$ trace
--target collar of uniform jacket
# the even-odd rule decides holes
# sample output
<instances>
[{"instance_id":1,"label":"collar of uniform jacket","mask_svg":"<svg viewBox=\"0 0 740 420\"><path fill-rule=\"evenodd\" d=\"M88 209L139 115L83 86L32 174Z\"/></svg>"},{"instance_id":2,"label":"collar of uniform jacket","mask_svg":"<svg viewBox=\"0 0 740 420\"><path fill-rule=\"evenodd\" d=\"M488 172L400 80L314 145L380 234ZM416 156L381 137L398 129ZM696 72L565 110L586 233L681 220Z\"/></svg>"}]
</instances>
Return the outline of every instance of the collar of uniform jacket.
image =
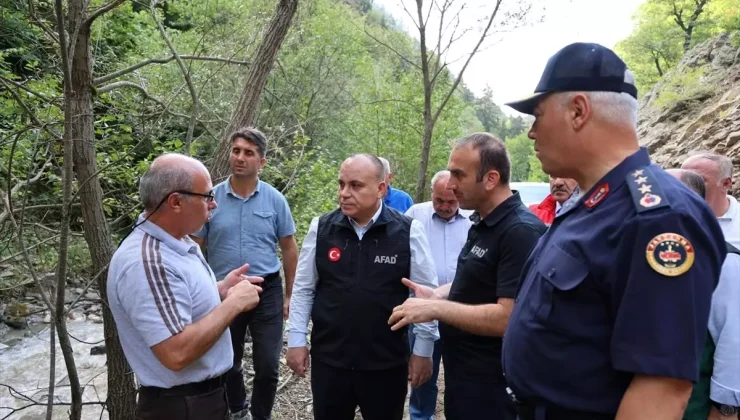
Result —
<instances>
[{"instance_id":1,"label":"collar of uniform jacket","mask_svg":"<svg viewBox=\"0 0 740 420\"><path fill-rule=\"evenodd\" d=\"M566 203L561 211L556 215L556 219L562 217L581 205L585 205L585 202L594 197L596 192L606 184L607 190L606 196L602 197L593 205L588 210L592 209L615 193L620 188L626 185L628 173L633 172L639 168L643 168L651 164L651 161L647 149L641 146L638 151L629 156L620 163L599 180L594 185L588 192L582 193L578 186L571 197L575 196L578 200L569 205L570 198ZM645 180L648 184L654 181L645 177ZM577 197L576 192L580 193Z\"/></svg>"},{"instance_id":2,"label":"collar of uniform jacket","mask_svg":"<svg viewBox=\"0 0 740 420\"><path fill-rule=\"evenodd\" d=\"M523 206L523 203L518 192L514 192L513 195L506 199L482 220L488 227L492 227L497 224L509 213L520 206ZM477 211L470 216L470 220L477 226L481 220L480 214Z\"/></svg>"},{"instance_id":3,"label":"collar of uniform jacket","mask_svg":"<svg viewBox=\"0 0 740 420\"><path fill-rule=\"evenodd\" d=\"M186 235L186 236L179 240L172 236L160 227L148 220L136 227L165 244L168 247L172 249L181 255L184 255L191 251L192 248L198 246L195 242ZM138 219L138 223L141 223L144 219L144 214L141 214Z\"/></svg>"}]
</instances>

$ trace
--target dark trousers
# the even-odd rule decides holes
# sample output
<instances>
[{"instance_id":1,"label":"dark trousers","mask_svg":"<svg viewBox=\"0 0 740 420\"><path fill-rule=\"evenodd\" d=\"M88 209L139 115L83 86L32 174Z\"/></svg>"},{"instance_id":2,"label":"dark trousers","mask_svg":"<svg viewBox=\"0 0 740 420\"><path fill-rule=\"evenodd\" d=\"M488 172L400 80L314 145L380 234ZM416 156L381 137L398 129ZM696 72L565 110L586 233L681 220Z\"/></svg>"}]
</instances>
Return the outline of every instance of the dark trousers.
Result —
<instances>
[{"instance_id":1,"label":"dark trousers","mask_svg":"<svg viewBox=\"0 0 740 420\"><path fill-rule=\"evenodd\" d=\"M229 406L232 413L249 408L254 420L270 420L274 403L279 375L279 361L283 343L283 292L281 278L279 273L266 276L261 286L264 290L260 295L260 301L257 307L236 317L230 326L230 331L234 356L234 363L227 375L226 388ZM242 367L244 351L244 341L248 327L252 338L254 378L252 389L251 402L247 400L247 396Z\"/></svg>"},{"instance_id":2,"label":"dark trousers","mask_svg":"<svg viewBox=\"0 0 740 420\"><path fill-rule=\"evenodd\" d=\"M336 368L313 359L311 365L311 382L313 398L314 420L353 420L355 416L355 409L359 406L364 420L402 420L408 384L408 366L405 364L399 367L386 370L372 371L362 371Z\"/></svg>"},{"instance_id":3,"label":"dark trousers","mask_svg":"<svg viewBox=\"0 0 740 420\"><path fill-rule=\"evenodd\" d=\"M445 419L450 420L464 420L482 418L489 420L517 420L517 407L506 391L505 383L497 383L468 381L456 378L453 371L445 371L445 394L444 398L445 408Z\"/></svg>"},{"instance_id":4,"label":"dark trousers","mask_svg":"<svg viewBox=\"0 0 740 420\"><path fill-rule=\"evenodd\" d=\"M230 419L225 390L221 385L213 389L191 394L192 393L172 392L144 387L140 387L135 415L135 420L216 420L221 419L226 420Z\"/></svg>"},{"instance_id":5,"label":"dark trousers","mask_svg":"<svg viewBox=\"0 0 740 420\"><path fill-rule=\"evenodd\" d=\"M443 349L443 344L441 339L434 342L433 358L433 372L431 377L427 382L416 388L412 388L409 397L409 408L410 420L432 420L436 409L438 393L438 378ZM413 351L415 340L415 335L413 331L413 325L409 325L409 340L410 350Z\"/></svg>"}]
</instances>

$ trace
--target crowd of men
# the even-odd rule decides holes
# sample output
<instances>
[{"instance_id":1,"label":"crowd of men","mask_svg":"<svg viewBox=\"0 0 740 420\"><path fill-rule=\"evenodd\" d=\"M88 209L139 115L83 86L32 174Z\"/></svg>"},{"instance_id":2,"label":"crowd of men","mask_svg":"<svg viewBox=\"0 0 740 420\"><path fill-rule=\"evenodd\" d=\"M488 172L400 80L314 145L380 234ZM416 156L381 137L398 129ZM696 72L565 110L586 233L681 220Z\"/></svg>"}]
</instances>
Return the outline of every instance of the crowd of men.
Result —
<instances>
[{"instance_id":1,"label":"crowd of men","mask_svg":"<svg viewBox=\"0 0 740 420\"><path fill-rule=\"evenodd\" d=\"M731 195L732 161L710 152L691 155L680 168L665 170L652 162L636 138L637 91L632 73L614 52L598 44L572 43L549 59L534 96L506 105L536 118L529 132L544 172L550 175L551 196L528 209L510 187L511 165L504 142L489 133L474 133L455 142L446 167L431 178L431 201L414 205L408 193L390 186L393 175L388 159L364 153L353 154L338 167L338 208L312 219L299 253L291 210L284 195L258 177L266 161L266 136L252 127L231 134L230 176L214 187L204 164L184 155L166 154L155 159L140 182L140 196L145 210L112 259L108 275L108 297L126 356L140 385L136 419L271 419L277 390L284 321L287 334L287 366L301 378L310 373L313 417L319 420L352 420L358 408L365 420L402 420L407 400L411 420L433 419L437 409L439 364L444 366L444 415L447 420L738 419L740 399L740 205ZM254 380L246 386L243 363L247 330L251 337Z\"/></svg>"}]
</instances>

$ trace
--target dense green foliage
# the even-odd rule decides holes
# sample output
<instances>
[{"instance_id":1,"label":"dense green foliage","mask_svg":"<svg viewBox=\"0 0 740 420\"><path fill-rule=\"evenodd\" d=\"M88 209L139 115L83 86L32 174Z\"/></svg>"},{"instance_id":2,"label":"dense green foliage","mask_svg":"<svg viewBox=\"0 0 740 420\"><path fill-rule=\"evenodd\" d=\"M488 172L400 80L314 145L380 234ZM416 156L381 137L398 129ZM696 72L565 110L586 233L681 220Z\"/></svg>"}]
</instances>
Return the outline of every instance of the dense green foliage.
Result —
<instances>
[{"instance_id":1,"label":"dense green foliage","mask_svg":"<svg viewBox=\"0 0 740 420\"><path fill-rule=\"evenodd\" d=\"M635 73L640 95L647 93L653 85L674 68L689 48L721 33L740 29L740 3L736 0L647 0L639 8L634 17L635 28L627 38L618 43L615 49L620 54ZM691 24L694 14L696 19Z\"/></svg>"},{"instance_id":2,"label":"dense green foliage","mask_svg":"<svg viewBox=\"0 0 740 420\"><path fill-rule=\"evenodd\" d=\"M260 176L286 194L295 216L301 238L311 218L336 206L336 172L341 161L352 152L371 152L387 157L395 168L394 186L411 191L415 184L420 160L423 96L421 75L396 55L418 56L418 44L395 23L392 17L365 1L303 0L266 86L255 125L268 134L268 163ZM175 61L152 63L117 77L104 77L148 59L172 59L146 2L128 1L95 21L92 30L94 73L96 150L105 195L103 204L117 241L141 210L137 194L138 179L155 156L168 151L184 152L184 141L193 103L182 74ZM53 138L62 134L62 89L59 48L50 35L55 32L52 2L0 0L0 135L1 141L0 186L4 194L20 184L12 196L13 207L46 205L28 210L24 216L29 224L40 223L52 229L27 229L30 245L53 235L59 219L58 198L60 187L61 143ZM219 61L184 59L200 100L191 153L207 162L222 138L263 31L274 10L275 3L256 0L221 0L217 2L174 0L158 4L156 19L164 23L167 35L181 56L218 57ZM452 140L475 131L489 131L508 141L529 128L528 120L507 117L493 101L490 89L479 97L460 85L435 127L428 176L445 167ZM541 177L532 161L531 141L525 140L517 150L512 150L512 159L520 163L514 181ZM454 75L444 72L438 81L440 95L451 85ZM78 206L73 213L73 230L82 229ZM36 175L43 166L44 171L33 184L21 185L30 176ZM369 34L393 45L395 53L373 39ZM1 251L4 256L17 250L11 244ZM18 99L35 115L32 119L23 109ZM43 257L44 265L53 265L53 258Z\"/></svg>"}]
</instances>

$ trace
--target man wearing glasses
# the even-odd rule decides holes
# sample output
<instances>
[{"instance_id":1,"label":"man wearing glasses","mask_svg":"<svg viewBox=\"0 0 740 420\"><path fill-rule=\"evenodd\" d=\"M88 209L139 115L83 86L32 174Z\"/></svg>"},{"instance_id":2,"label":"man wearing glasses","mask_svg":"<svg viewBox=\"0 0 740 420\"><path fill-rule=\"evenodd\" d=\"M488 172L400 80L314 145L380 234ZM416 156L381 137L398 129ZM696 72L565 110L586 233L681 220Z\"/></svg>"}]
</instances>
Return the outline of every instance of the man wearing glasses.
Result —
<instances>
[{"instance_id":1,"label":"man wearing glasses","mask_svg":"<svg viewBox=\"0 0 740 420\"><path fill-rule=\"evenodd\" d=\"M230 162L231 176L213 188L218 205L210 219L193 239L201 245L217 278L246 263L250 264L250 274L265 277L260 303L255 309L236 318L230 328L234 354L233 365L226 384L228 402L234 419L249 419L251 414L255 420L270 420L275 398L279 374L279 362L283 341L283 320L287 319L298 256L294 222L286 199L279 191L259 179L258 174L265 164L266 141L263 133L251 127L238 130L230 136L231 147ZM253 364L255 373L251 401L247 400L242 365L246 329L249 328L253 343ZM282 255L285 278L285 299L280 276L280 262L277 252L279 246Z\"/></svg>"},{"instance_id":2,"label":"man wearing glasses","mask_svg":"<svg viewBox=\"0 0 740 420\"><path fill-rule=\"evenodd\" d=\"M138 420L159 419L228 419L228 409L225 399L225 374L231 368L232 352L229 325L238 314L252 309L258 304L261 288L252 284L262 282L261 277L244 277L248 264L226 273L224 280L217 282L198 246L188 235L200 229L217 206L211 191L212 185L207 169L197 160L179 154L167 154L156 159L140 181L140 196L145 208L136 226L115 252L108 271L107 295L125 355L140 384L136 416Z\"/></svg>"}]
</instances>

